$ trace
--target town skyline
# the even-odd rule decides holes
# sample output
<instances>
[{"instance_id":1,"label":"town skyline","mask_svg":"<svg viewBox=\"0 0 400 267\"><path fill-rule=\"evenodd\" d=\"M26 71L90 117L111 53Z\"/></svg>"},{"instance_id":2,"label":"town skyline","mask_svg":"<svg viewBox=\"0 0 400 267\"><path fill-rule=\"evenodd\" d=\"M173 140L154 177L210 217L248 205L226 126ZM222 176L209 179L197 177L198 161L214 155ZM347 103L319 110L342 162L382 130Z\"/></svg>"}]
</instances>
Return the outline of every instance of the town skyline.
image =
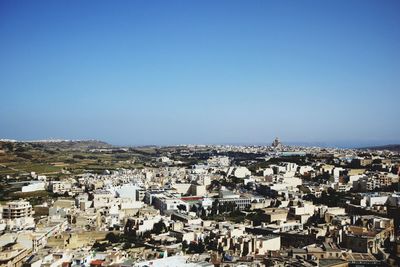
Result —
<instances>
[{"instance_id":1,"label":"town skyline","mask_svg":"<svg viewBox=\"0 0 400 267\"><path fill-rule=\"evenodd\" d=\"M237 146L269 146L271 142L267 140L258 142L232 142L198 143L194 142L190 143L158 143L138 144L133 143L123 144L110 142L106 140L96 139L92 138L86 139L74 138L76 139L60 138L54 138L50 138L34 139L20 139L4 138L0 138L0 141L11 142L56 142L83 141L97 141L104 142L117 147L132 147L153 146L157 146L164 147L162 146L197 145L219 145L224 146L228 145ZM359 142L354 140L352 141L338 141L334 142L330 141L309 141L311 142L283 140L282 141L285 145L290 146L332 148L346 148L350 149L365 148L383 146L399 145L400 142L394 141L385 141L379 140Z\"/></svg>"}]
</instances>

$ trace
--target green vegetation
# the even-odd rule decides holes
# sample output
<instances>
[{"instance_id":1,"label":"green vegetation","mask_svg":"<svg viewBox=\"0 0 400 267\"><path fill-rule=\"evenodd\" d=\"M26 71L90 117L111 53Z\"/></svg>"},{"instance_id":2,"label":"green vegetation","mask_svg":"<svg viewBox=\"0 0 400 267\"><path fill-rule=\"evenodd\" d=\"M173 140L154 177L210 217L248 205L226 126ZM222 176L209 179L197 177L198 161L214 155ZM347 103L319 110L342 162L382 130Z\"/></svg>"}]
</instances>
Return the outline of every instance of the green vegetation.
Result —
<instances>
[{"instance_id":1,"label":"green vegetation","mask_svg":"<svg viewBox=\"0 0 400 267\"><path fill-rule=\"evenodd\" d=\"M117 168L142 168L145 162L151 162L151 157L158 154L156 148L132 149L113 149L112 147L101 142L93 141L84 141L82 142L66 142L44 143L8 142L0 142L0 178L10 175L14 177L28 174L33 171L39 174L59 176L64 170L74 174L80 173L86 171L91 171L97 173L101 173L105 170L113 170ZM102 150L98 151L95 149L97 144Z\"/></svg>"},{"instance_id":2,"label":"green vegetation","mask_svg":"<svg viewBox=\"0 0 400 267\"><path fill-rule=\"evenodd\" d=\"M27 172L25 173L35 172L39 174L57 173L63 168L47 164L43 164L28 162L23 162L25 163L7 164L7 168L20 172Z\"/></svg>"}]
</instances>

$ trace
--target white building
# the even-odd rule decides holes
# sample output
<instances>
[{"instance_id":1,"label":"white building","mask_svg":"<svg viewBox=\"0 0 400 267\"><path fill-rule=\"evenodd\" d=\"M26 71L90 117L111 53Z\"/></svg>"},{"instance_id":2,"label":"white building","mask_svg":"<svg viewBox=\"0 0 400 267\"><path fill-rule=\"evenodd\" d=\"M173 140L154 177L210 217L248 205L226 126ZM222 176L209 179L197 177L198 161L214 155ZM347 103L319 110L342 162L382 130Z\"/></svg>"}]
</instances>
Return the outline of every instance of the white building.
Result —
<instances>
[{"instance_id":1,"label":"white building","mask_svg":"<svg viewBox=\"0 0 400 267\"><path fill-rule=\"evenodd\" d=\"M232 175L238 178L244 178L251 175L250 169L249 171L246 167L232 167L228 169L228 173L227 174L228 176Z\"/></svg>"},{"instance_id":2,"label":"white building","mask_svg":"<svg viewBox=\"0 0 400 267\"><path fill-rule=\"evenodd\" d=\"M22 187L21 190L21 192L27 192L44 191L45 189L45 185L47 185L43 182L34 182L30 184Z\"/></svg>"},{"instance_id":3,"label":"white building","mask_svg":"<svg viewBox=\"0 0 400 267\"><path fill-rule=\"evenodd\" d=\"M72 188L72 186L71 182L67 181L53 181L49 183L49 190L54 193L60 194L64 194L66 192L70 192Z\"/></svg>"},{"instance_id":4,"label":"white building","mask_svg":"<svg viewBox=\"0 0 400 267\"><path fill-rule=\"evenodd\" d=\"M12 219L23 218L32 217L33 213L34 213L31 204L27 201L19 200L21 201L12 201L8 202L5 206L1 207L3 208L2 215L3 219Z\"/></svg>"},{"instance_id":5,"label":"white building","mask_svg":"<svg viewBox=\"0 0 400 267\"><path fill-rule=\"evenodd\" d=\"M207 163L209 166L226 167L230 165L230 161L229 157L221 156L212 156L214 157L210 157L207 161Z\"/></svg>"},{"instance_id":6,"label":"white building","mask_svg":"<svg viewBox=\"0 0 400 267\"><path fill-rule=\"evenodd\" d=\"M2 217L5 221L8 229L12 231L20 230L26 228L34 228L35 226L34 220L32 216L33 216L34 212L31 205L28 201L18 200L20 201L9 201L6 205L2 206Z\"/></svg>"},{"instance_id":7,"label":"white building","mask_svg":"<svg viewBox=\"0 0 400 267\"><path fill-rule=\"evenodd\" d=\"M265 176L270 176L274 174L274 172L272 168L267 168L263 170L262 175Z\"/></svg>"}]
</instances>

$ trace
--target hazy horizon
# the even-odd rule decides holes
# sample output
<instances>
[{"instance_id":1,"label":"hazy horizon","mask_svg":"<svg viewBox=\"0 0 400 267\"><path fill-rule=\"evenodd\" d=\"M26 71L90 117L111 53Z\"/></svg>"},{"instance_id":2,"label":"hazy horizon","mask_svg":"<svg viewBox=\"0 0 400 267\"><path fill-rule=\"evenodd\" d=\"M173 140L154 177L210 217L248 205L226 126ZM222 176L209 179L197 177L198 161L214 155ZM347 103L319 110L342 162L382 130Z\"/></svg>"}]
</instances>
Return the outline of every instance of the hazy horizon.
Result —
<instances>
[{"instance_id":1,"label":"hazy horizon","mask_svg":"<svg viewBox=\"0 0 400 267\"><path fill-rule=\"evenodd\" d=\"M114 146L125 147L155 146L168 146L191 145L223 145L246 146L270 146L273 140L274 139L264 141L254 142L231 142L209 143L151 143L147 144L129 143L115 143L105 140L90 138L86 139L78 138L55 138L25 139L6 138L0 137L0 141L9 140L20 142L29 142L52 141L102 141ZM361 148L378 146L389 145L400 145L395 141L390 141L386 142L382 141L367 141L363 142L351 141L317 141L309 142L299 141L285 140L281 140L283 145L292 146L317 147L325 147L350 148Z\"/></svg>"},{"instance_id":2,"label":"hazy horizon","mask_svg":"<svg viewBox=\"0 0 400 267\"><path fill-rule=\"evenodd\" d=\"M400 97L400 1L361 1L139 1L0 1L0 96L0 138L24 140L56 138L61 139L96 139L119 145L185 144L270 143L275 136L300 143L319 143L360 146L400 143L400 130L398 104Z\"/></svg>"}]
</instances>

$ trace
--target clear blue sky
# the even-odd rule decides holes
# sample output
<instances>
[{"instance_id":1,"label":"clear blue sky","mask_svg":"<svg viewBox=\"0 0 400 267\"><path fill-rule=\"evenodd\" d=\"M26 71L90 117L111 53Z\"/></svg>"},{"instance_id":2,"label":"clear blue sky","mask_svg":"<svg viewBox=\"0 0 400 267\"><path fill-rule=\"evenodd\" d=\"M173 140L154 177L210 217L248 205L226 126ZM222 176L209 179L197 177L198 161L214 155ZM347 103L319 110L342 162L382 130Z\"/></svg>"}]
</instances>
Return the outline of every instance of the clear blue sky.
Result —
<instances>
[{"instance_id":1,"label":"clear blue sky","mask_svg":"<svg viewBox=\"0 0 400 267\"><path fill-rule=\"evenodd\" d=\"M400 143L400 1L348 1L147 1L36 1L0 0L0 137L26 140L52 138L79 139L100 139L116 144L245 143L270 142L275 135L288 142L324 142L332 144Z\"/></svg>"}]
</instances>

